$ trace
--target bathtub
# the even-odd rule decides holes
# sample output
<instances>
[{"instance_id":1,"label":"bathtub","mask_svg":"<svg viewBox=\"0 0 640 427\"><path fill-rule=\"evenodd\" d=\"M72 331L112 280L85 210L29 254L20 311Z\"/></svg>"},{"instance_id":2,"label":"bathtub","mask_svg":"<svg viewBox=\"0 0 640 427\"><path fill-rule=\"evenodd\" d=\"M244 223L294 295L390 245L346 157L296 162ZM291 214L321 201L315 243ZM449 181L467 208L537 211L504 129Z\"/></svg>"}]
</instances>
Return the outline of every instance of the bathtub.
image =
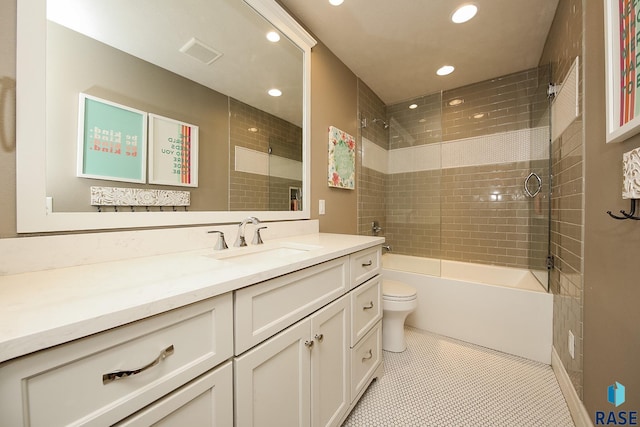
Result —
<instances>
[{"instance_id":1,"label":"bathtub","mask_svg":"<svg viewBox=\"0 0 640 427\"><path fill-rule=\"evenodd\" d=\"M386 254L382 256L383 277L404 282L417 289L418 307L406 320L407 325L547 364L551 364L552 335L553 295L544 290L532 273L528 270L392 254Z\"/></svg>"}]
</instances>

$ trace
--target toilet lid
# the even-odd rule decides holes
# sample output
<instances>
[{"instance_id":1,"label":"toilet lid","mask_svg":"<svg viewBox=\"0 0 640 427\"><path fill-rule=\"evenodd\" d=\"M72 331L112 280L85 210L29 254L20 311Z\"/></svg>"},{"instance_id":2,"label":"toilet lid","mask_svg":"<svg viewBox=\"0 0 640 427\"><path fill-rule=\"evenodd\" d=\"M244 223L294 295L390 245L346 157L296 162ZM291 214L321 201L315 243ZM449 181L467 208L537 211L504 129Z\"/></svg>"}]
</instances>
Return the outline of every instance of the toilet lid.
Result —
<instances>
[{"instance_id":1,"label":"toilet lid","mask_svg":"<svg viewBox=\"0 0 640 427\"><path fill-rule=\"evenodd\" d=\"M384 279L382 287L383 287L383 299L392 300L410 300L416 298L417 291L413 288L404 283L392 280L388 280Z\"/></svg>"}]
</instances>

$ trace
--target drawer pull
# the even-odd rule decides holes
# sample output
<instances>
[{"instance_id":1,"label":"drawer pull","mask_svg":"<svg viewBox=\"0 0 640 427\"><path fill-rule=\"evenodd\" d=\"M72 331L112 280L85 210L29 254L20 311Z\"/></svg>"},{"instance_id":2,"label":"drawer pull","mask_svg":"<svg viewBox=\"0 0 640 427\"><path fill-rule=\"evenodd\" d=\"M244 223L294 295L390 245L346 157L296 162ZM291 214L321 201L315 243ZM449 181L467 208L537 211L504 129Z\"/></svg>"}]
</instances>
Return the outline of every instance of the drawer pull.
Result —
<instances>
[{"instance_id":1,"label":"drawer pull","mask_svg":"<svg viewBox=\"0 0 640 427\"><path fill-rule=\"evenodd\" d=\"M362 263L362 267L367 267L372 265L372 260L370 260L366 263Z\"/></svg>"},{"instance_id":2,"label":"drawer pull","mask_svg":"<svg viewBox=\"0 0 640 427\"><path fill-rule=\"evenodd\" d=\"M138 369L132 370L124 370L111 372L103 375L102 380L105 385L114 381L121 379L141 373L157 365L170 355L174 354L174 347L175 346L171 345L163 350L161 352L157 358L148 364Z\"/></svg>"},{"instance_id":3,"label":"drawer pull","mask_svg":"<svg viewBox=\"0 0 640 427\"><path fill-rule=\"evenodd\" d=\"M316 334L315 336L315 340L316 339L320 342L324 341L323 340L323 334Z\"/></svg>"},{"instance_id":4,"label":"drawer pull","mask_svg":"<svg viewBox=\"0 0 640 427\"><path fill-rule=\"evenodd\" d=\"M368 305L364 306L363 305L363 310L368 310L373 308L374 306L374 305L373 301L370 301Z\"/></svg>"},{"instance_id":5,"label":"drawer pull","mask_svg":"<svg viewBox=\"0 0 640 427\"><path fill-rule=\"evenodd\" d=\"M369 349L366 355L362 358L362 362L364 363L367 360L371 359L373 356L372 351L373 350Z\"/></svg>"},{"instance_id":6,"label":"drawer pull","mask_svg":"<svg viewBox=\"0 0 640 427\"><path fill-rule=\"evenodd\" d=\"M314 341L312 340L308 340L304 343L310 350L313 347L314 343Z\"/></svg>"}]
</instances>

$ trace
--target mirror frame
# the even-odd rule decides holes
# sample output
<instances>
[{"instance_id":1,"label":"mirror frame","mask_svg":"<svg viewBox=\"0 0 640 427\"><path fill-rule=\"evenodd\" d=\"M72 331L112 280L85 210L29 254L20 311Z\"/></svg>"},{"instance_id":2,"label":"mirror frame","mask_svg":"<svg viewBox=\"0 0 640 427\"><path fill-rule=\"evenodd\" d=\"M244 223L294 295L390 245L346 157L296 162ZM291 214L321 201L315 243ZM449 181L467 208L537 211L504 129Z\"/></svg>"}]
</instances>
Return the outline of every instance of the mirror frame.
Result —
<instances>
[{"instance_id":1,"label":"mirror frame","mask_svg":"<svg viewBox=\"0 0 640 427\"><path fill-rule=\"evenodd\" d=\"M47 205L46 184L46 60L46 0L21 0L17 2L16 115L16 189L17 233L112 229L141 228L150 227L234 223L248 216L257 216L262 221L310 219L310 101L311 49L317 42L280 6L273 0L243 0L252 8L275 26L303 51L303 211L238 211L138 212L55 212Z\"/></svg>"}]
</instances>

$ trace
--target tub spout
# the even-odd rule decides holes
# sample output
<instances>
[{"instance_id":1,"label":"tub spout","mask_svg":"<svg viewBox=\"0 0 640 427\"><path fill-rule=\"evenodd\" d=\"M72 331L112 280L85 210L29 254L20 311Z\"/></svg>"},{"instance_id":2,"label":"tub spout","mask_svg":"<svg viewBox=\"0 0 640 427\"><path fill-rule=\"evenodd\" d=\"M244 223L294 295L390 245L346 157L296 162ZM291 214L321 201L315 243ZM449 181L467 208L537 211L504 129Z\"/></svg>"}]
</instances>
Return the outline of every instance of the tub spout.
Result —
<instances>
[{"instance_id":1,"label":"tub spout","mask_svg":"<svg viewBox=\"0 0 640 427\"><path fill-rule=\"evenodd\" d=\"M392 251L392 247L389 245L382 245L382 249L384 249L387 253L388 251L388 253Z\"/></svg>"}]
</instances>

